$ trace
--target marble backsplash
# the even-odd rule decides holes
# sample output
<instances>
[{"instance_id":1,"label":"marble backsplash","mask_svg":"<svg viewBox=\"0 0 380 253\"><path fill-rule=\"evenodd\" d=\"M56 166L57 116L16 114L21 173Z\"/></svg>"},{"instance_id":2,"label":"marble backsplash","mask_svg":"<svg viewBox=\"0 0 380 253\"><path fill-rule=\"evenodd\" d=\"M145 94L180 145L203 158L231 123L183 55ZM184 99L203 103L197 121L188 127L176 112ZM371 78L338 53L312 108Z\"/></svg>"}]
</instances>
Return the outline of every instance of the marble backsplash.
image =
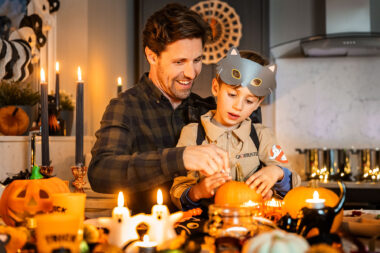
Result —
<instances>
[{"instance_id":1,"label":"marble backsplash","mask_svg":"<svg viewBox=\"0 0 380 253\"><path fill-rule=\"evenodd\" d=\"M278 68L277 75L277 87L275 97L275 102L271 105L273 109L274 126L276 135L286 154L292 166L304 177L304 157L296 152L295 148L373 148L380 147L380 57L337 57L335 58L305 58L277 59Z\"/></svg>"}]
</instances>

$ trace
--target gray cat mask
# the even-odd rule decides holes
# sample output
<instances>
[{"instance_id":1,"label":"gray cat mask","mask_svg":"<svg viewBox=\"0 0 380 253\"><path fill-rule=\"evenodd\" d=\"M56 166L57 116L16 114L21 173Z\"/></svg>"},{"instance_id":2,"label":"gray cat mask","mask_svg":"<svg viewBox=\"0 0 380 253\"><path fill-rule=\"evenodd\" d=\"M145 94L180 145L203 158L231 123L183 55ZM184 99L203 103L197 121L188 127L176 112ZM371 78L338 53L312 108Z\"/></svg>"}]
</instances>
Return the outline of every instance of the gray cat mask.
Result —
<instances>
[{"instance_id":1,"label":"gray cat mask","mask_svg":"<svg viewBox=\"0 0 380 253\"><path fill-rule=\"evenodd\" d=\"M223 82L229 85L241 85L248 88L253 95L260 96L265 96L273 92L276 87L276 83L275 76L276 65L272 64L267 66L263 66L255 62L241 57L239 52L236 47L231 47L226 56L226 57L221 60L217 63L217 73L220 77Z\"/></svg>"}]
</instances>

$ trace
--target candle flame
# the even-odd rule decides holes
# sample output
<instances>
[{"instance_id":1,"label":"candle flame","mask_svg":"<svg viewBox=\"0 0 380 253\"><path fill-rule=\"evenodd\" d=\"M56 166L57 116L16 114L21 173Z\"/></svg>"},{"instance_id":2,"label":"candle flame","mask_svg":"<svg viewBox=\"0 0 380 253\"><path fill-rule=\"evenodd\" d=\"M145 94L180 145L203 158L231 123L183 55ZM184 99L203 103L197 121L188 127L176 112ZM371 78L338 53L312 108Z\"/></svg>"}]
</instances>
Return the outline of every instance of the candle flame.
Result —
<instances>
[{"instance_id":1,"label":"candle flame","mask_svg":"<svg viewBox=\"0 0 380 253\"><path fill-rule=\"evenodd\" d=\"M157 194L157 203L160 205L164 204L163 203L163 195L161 189L158 189Z\"/></svg>"},{"instance_id":2,"label":"candle flame","mask_svg":"<svg viewBox=\"0 0 380 253\"><path fill-rule=\"evenodd\" d=\"M124 205L124 197L122 192L120 191L118 195L118 207L123 207Z\"/></svg>"},{"instance_id":3,"label":"candle flame","mask_svg":"<svg viewBox=\"0 0 380 253\"><path fill-rule=\"evenodd\" d=\"M59 62L57 60L56 65L56 72L59 73Z\"/></svg>"},{"instance_id":4,"label":"candle flame","mask_svg":"<svg viewBox=\"0 0 380 253\"><path fill-rule=\"evenodd\" d=\"M319 198L319 193L316 191L314 191L313 195L313 199L316 200L320 199Z\"/></svg>"},{"instance_id":5,"label":"candle flame","mask_svg":"<svg viewBox=\"0 0 380 253\"><path fill-rule=\"evenodd\" d=\"M78 81L82 81L82 79L81 70L79 66L78 67Z\"/></svg>"},{"instance_id":6,"label":"candle flame","mask_svg":"<svg viewBox=\"0 0 380 253\"><path fill-rule=\"evenodd\" d=\"M118 86L122 86L122 78L120 77L117 78Z\"/></svg>"},{"instance_id":7,"label":"candle flame","mask_svg":"<svg viewBox=\"0 0 380 253\"><path fill-rule=\"evenodd\" d=\"M45 73L43 68L41 68L40 73L40 75L41 83L45 83Z\"/></svg>"},{"instance_id":8,"label":"candle flame","mask_svg":"<svg viewBox=\"0 0 380 253\"><path fill-rule=\"evenodd\" d=\"M145 234L143 237L143 242L149 242L150 239L148 234Z\"/></svg>"}]
</instances>

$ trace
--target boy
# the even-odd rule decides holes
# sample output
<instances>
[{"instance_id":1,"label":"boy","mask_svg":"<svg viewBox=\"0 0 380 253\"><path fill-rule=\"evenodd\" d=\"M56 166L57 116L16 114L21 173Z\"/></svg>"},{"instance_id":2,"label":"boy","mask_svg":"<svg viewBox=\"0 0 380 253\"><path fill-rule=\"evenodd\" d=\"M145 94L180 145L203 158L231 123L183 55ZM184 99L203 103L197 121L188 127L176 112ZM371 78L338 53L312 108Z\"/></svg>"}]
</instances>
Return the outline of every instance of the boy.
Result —
<instances>
[{"instance_id":1,"label":"boy","mask_svg":"<svg viewBox=\"0 0 380 253\"><path fill-rule=\"evenodd\" d=\"M171 191L172 201L180 208L187 210L199 206L202 199L208 199L213 197L216 188L231 179L244 182L268 200L273 194L273 189L280 195L284 196L291 188L300 184L300 178L298 174L290 169L287 159L270 130L261 124L252 124L249 115L258 108L266 96L272 92L276 85L275 78L275 65L265 66L265 59L256 54L245 53L246 57L254 60L243 59L236 48L232 47L225 58L220 61L217 66L217 74L212 83L212 92L217 100L217 108L201 116L201 126L197 123L191 123L183 128L177 146L185 146L197 144L215 144L229 153L230 172L219 172L209 176L204 176L197 172L190 172L185 176L175 178Z\"/></svg>"}]
</instances>

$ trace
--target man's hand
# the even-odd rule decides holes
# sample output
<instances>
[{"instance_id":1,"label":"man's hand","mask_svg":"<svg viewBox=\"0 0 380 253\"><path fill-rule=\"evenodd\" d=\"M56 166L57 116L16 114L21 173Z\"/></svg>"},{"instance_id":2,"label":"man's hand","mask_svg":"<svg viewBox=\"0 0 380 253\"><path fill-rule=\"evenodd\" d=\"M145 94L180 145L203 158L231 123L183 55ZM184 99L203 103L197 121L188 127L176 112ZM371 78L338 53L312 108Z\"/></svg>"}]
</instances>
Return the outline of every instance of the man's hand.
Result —
<instances>
[{"instance_id":1,"label":"man's hand","mask_svg":"<svg viewBox=\"0 0 380 253\"><path fill-rule=\"evenodd\" d=\"M215 189L217 188L226 182L226 181L231 180L231 178L228 174L224 173L216 173L212 175L204 178L203 178L200 182L190 188L189 195L188 195L191 200L195 202L199 201L200 199L207 198L211 198L215 193Z\"/></svg>"},{"instance_id":2,"label":"man's hand","mask_svg":"<svg viewBox=\"0 0 380 253\"><path fill-rule=\"evenodd\" d=\"M281 180L284 176L283 170L279 167L275 165L269 165L271 166L266 166L262 168L251 176L246 182L246 183L250 188L255 189L257 193L262 195L263 197L267 197L268 193L277 181Z\"/></svg>"},{"instance_id":3,"label":"man's hand","mask_svg":"<svg viewBox=\"0 0 380 253\"><path fill-rule=\"evenodd\" d=\"M207 176L213 175L215 172L223 171L228 174L230 170L229 165L228 153L222 149L213 144L209 144L207 145L191 146L187 146L184 151L183 156L184 165L187 170L196 170L201 172Z\"/></svg>"}]
</instances>

